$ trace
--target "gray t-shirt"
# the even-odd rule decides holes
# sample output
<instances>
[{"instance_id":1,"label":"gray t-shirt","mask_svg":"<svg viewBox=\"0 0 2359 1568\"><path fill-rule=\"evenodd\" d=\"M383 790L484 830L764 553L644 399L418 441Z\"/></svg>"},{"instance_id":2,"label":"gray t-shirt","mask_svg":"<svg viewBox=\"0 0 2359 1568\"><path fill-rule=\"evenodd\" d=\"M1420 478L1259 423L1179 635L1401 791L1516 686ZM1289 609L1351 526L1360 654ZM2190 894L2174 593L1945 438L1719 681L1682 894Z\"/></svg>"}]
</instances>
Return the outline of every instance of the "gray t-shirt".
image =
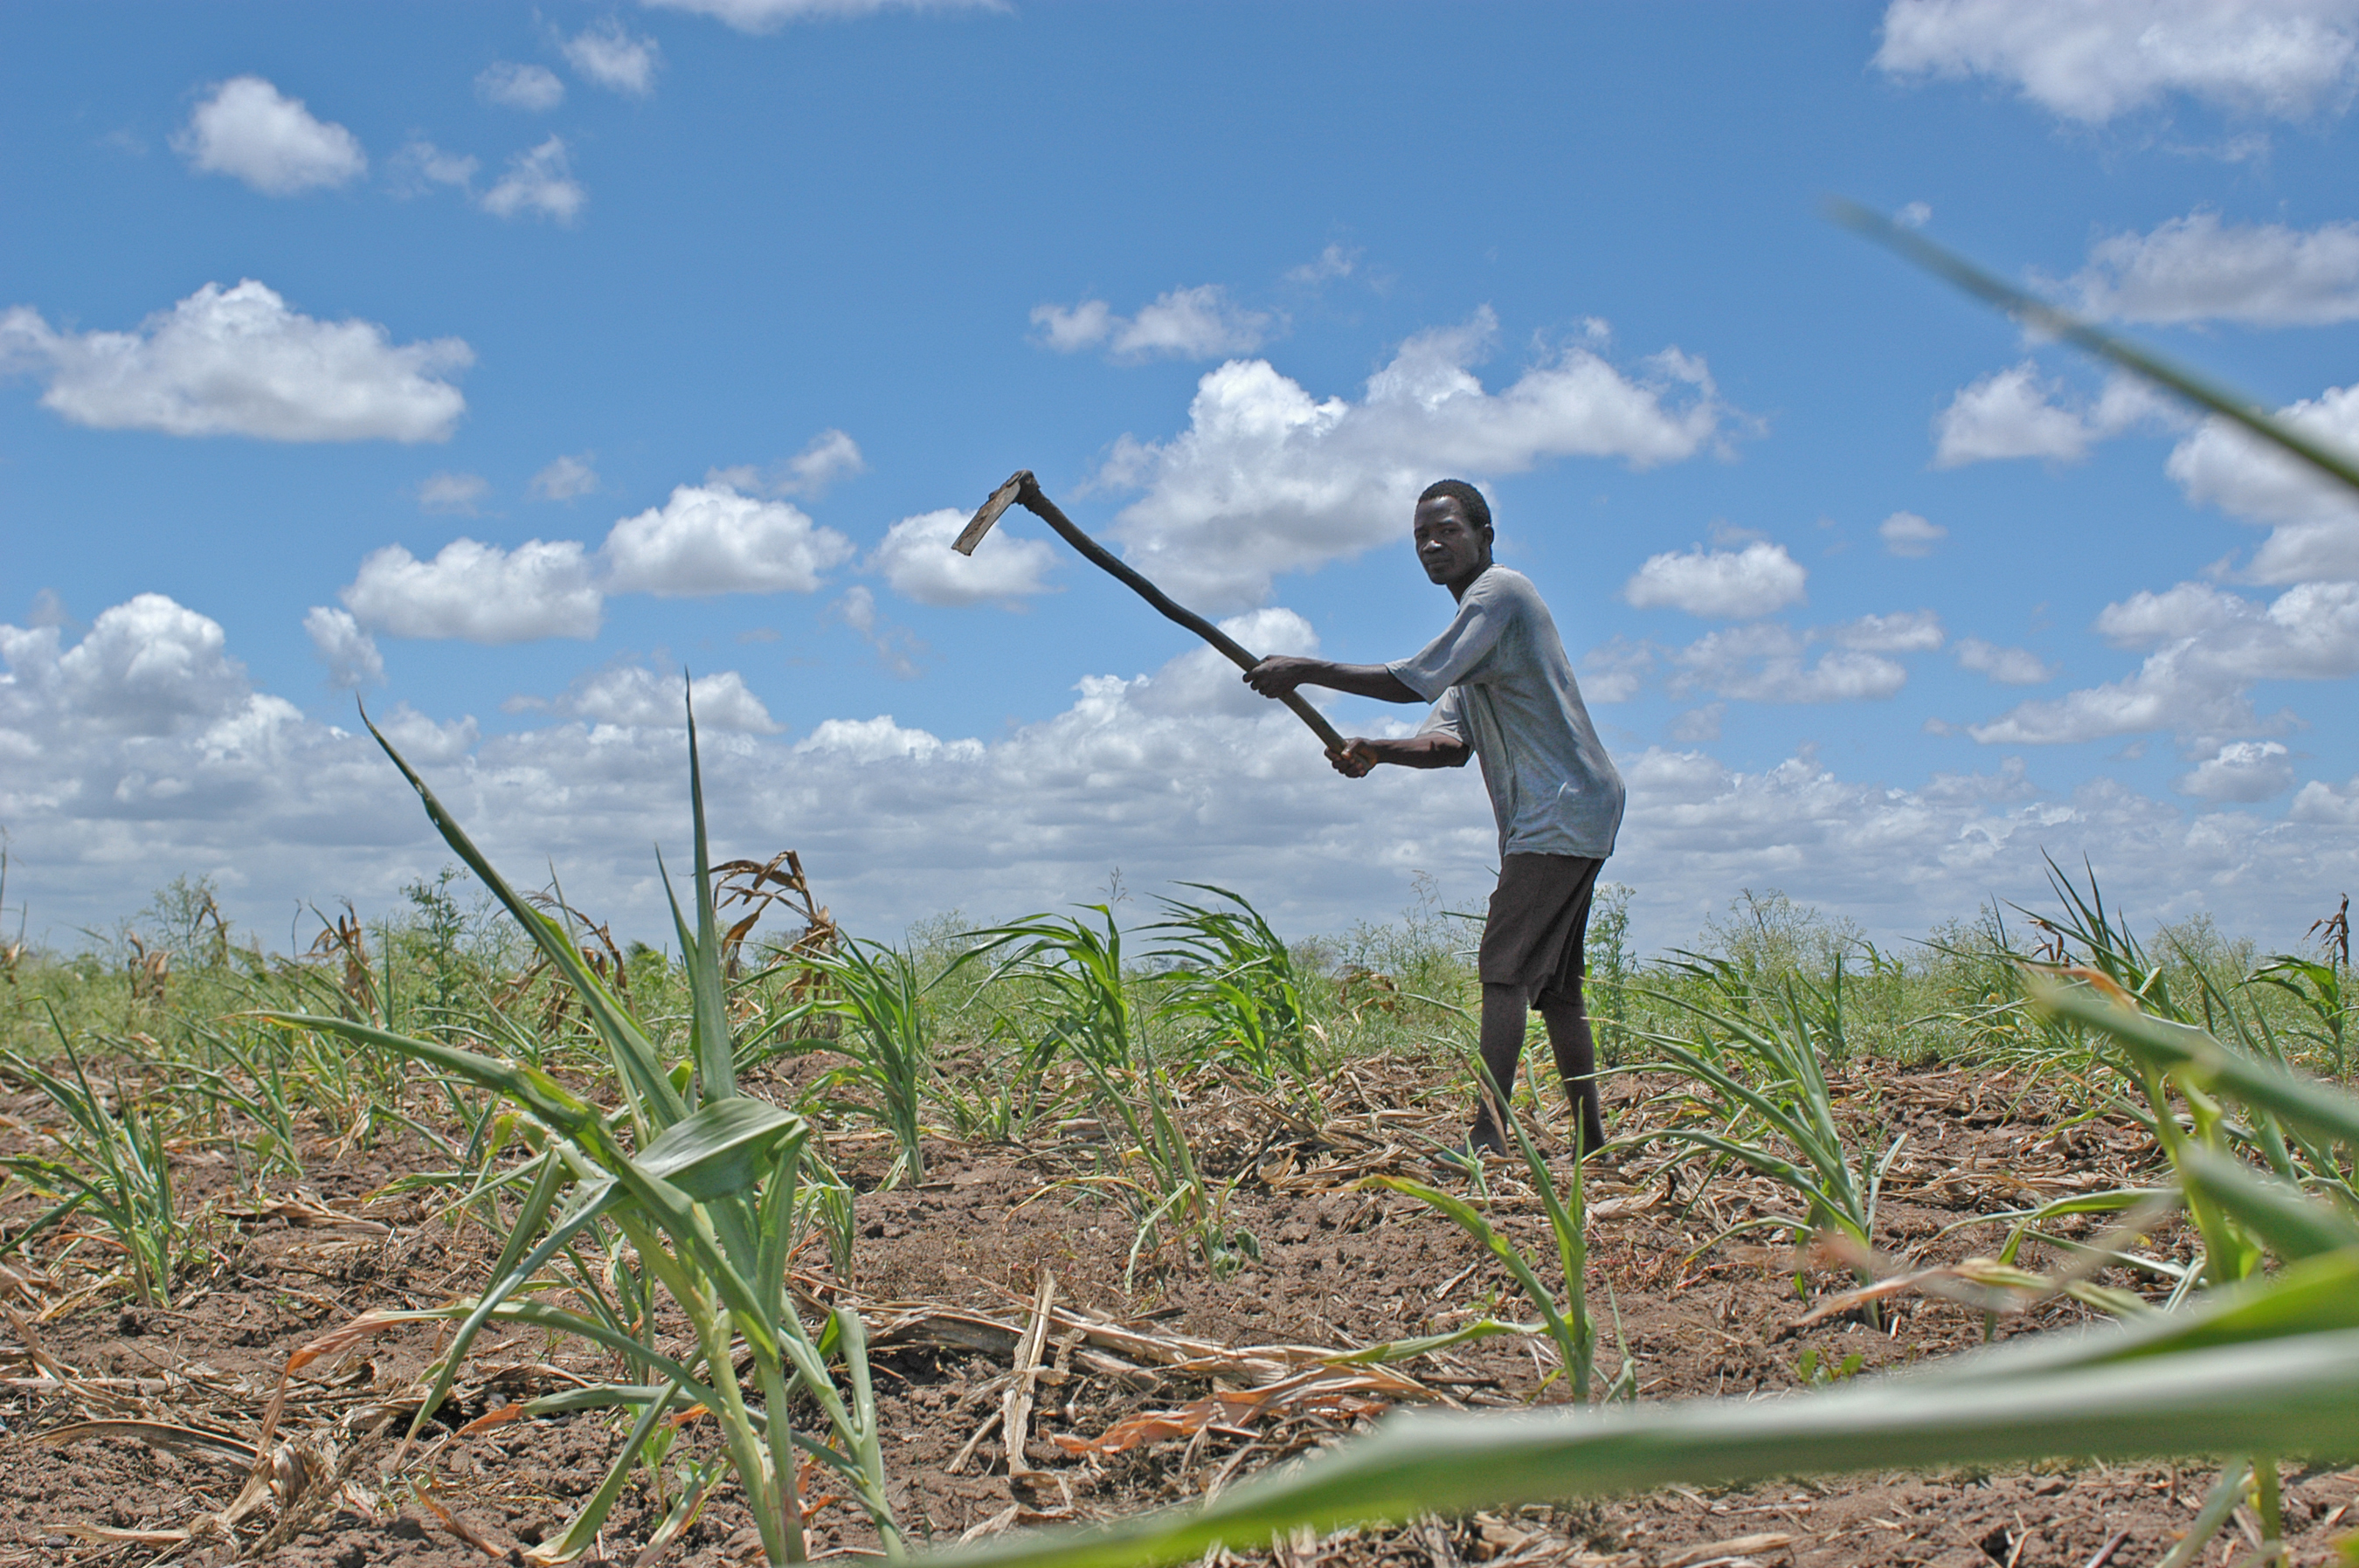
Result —
<instances>
[{"instance_id":1,"label":"gray t-shirt","mask_svg":"<svg viewBox=\"0 0 2359 1568\"><path fill-rule=\"evenodd\" d=\"M1397 679L1435 706L1419 733L1448 732L1471 746L1478 758L1498 824L1502 853L1544 853L1604 859L1612 853L1624 808L1625 788L1591 721L1551 615L1527 577L1494 564L1470 586L1450 627L1420 654L1386 666Z\"/></svg>"}]
</instances>

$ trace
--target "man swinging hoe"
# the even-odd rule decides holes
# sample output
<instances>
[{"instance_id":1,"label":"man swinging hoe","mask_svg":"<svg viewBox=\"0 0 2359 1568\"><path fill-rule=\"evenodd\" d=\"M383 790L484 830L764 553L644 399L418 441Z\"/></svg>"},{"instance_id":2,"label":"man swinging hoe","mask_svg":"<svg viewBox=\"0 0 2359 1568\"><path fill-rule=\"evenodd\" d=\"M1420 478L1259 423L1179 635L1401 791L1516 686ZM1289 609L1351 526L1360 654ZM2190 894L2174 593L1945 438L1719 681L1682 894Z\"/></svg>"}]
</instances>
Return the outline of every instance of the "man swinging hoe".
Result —
<instances>
[{"instance_id":1,"label":"man swinging hoe","mask_svg":"<svg viewBox=\"0 0 2359 1568\"><path fill-rule=\"evenodd\" d=\"M1625 787L1594 731L1551 616L1528 578L1493 563L1490 506L1473 484L1447 479L1427 488L1414 510L1415 548L1430 581L1449 588L1459 608L1448 630L1417 655L1384 665L1352 665L1294 656L1260 657L1167 594L1072 524L1027 470L1018 470L992 493L951 546L970 556L1011 505L1023 505L1090 560L1238 665L1254 691L1286 703L1321 741L1336 771L1356 780L1382 762L1419 768L1454 767L1479 757L1499 828L1502 862L1480 949L1482 1058L1493 1082L1511 1090L1530 1009L1541 1012L1569 1098L1580 1108L1579 1150L1593 1153L1605 1142L1591 1032L1582 1000L1585 934L1597 872L1613 849L1623 810ZM1345 738L1297 692L1309 684L1392 702L1434 704L1419 732L1407 740ZM1461 1157L1506 1152L1504 1111L1485 1097Z\"/></svg>"},{"instance_id":2,"label":"man swinging hoe","mask_svg":"<svg viewBox=\"0 0 2359 1568\"><path fill-rule=\"evenodd\" d=\"M1593 1044L1582 996L1586 926L1599 870L1613 849L1625 803L1625 788L1588 715L1552 617L1527 577L1495 564L1489 504L1471 483L1445 479L1424 491L1414 512L1414 546L1430 580L1449 589L1459 607L1449 627L1419 654L1386 665L1357 665L1282 654L1261 659L1242 678L1261 696L1283 700L1308 684L1386 701L1434 705L1417 734L1405 739L1352 738L1328 754L1338 773L1356 780L1380 763L1416 768L1456 767L1478 758L1499 829L1501 866L1480 945L1481 1057L1492 1081L1510 1093L1531 1010L1541 1013L1569 1099L1579 1108L1578 1148L1586 1154L1605 1143ZM1506 1153L1503 1112L1484 1094L1463 1154Z\"/></svg>"}]
</instances>

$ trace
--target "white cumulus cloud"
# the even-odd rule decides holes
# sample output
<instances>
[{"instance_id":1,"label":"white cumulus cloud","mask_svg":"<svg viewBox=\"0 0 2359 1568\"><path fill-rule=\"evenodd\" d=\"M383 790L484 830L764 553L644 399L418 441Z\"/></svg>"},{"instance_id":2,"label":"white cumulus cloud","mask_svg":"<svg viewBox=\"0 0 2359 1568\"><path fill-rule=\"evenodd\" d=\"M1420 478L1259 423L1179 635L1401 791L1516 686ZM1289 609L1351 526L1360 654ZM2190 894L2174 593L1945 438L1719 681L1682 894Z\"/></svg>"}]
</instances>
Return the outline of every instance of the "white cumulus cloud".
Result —
<instances>
[{"instance_id":1,"label":"white cumulus cloud","mask_svg":"<svg viewBox=\"0 0 2359 1568\"><path fill-rule=\"evenodd\" d=\"M749 464L713 469L708 472L707 483L721 484L743 492L814 498L821 496L837 481L866 471L866 462L855 439L839 428L820 431L796 456L765 469Z\"/></svg>"},{"instance_id":2,"label":"white cumulus cloud","mask_svg":"<svg viewBox=\"0 0 2359 1568\"><path fill-rule=\"evenodd\" d=\"M1090 299L1071 307L1042 305L1035 308L1030 315L1031 323L1039 330L1041 342L1059 352L1071 352L1103 342L1111 333L1114 320L1110 307L1104 300Z\"/></svg>"},{"instance_id":3,"label":"white cumulus cloud","mask_svg":"<svg viewBox=\"0 0 2359 1568\"><path fill-rule=\"evenodd\" d=\"M2359 828L2359 775L2355 775L2341 788L2318 779L2306 783L2297 794L2288 814L2292 822L2319 826Z\"/></svg>"},{"instance_id":4,"label":"white cumulus cloud","mask_svg":"<svg viewBox=\"0 0 2359 1568\"><path fill-rule=\"evenodd\" d=\"M561 81L550 70L541 65L495 61L479 73L475 80L475 92L484 102L531 112L546 112L561 103L566 92Z\"/></svg>"},{"instance_id":5,"label":"white cumulus cloud","mask_svg":"<svg viewBox=\"0 0 2359 1568\"><path fill-rule=\"evenodd\" d=\"M1810 704L1889 698L1907 683L1906 666L1880 653L1855 647L1837 647L1810 660L1806 657L1807 638L1780 623L1759 622L1710 633L1669 656L1675 672L1669 686L1672 697L1682 700L1701 690L1734 699L1776 704Z\"/></svg>"},{"instance_id":6,"label":"white cumulus cloud","mask_svg":"<svg viewBox=\"0 0 2359 1568\"><path fill-rule=\"evenodd\" d=\"M2178 792L2212 802L2255 803L2282 793L2292 784L2292 768L2288 748L2278 741L2232 741L2173 782Z\"/></svg>"},{"instance_id":7,"label":"white cumulus cloud","mask_svg":"<svg viewBox=\"0 0 2359 1568\"><path fill-rule=\"evenodd\" d=\"M373 639L348 611L321 606L310 609L302 622L318 656L328 665L330 685L339 690L355 690L382 684L386 676L382 657Z\"/></svg>"},{"instance_id":8,"label":"white cumulus cloud","mask_svg":"<svg viewBox=\"0 0 2359 1568\"><path fill-rule=\"evenodd\" d=\"M417 494L421 510L431 513L474 514L479 503L489 492L489 483L483 476L467 472L440 471L430 475L419 482Z\"/></svg>"},{"instance_id":9,"label":"white cumulus cloud","mask_svg":"<svg viewBox=\"0 0 2359 1568\"><path fill-rule=\"evenodd\" d=\"M1627 702L1638 695L1660 662L1660 651L1653 643L1616 637L1583 654L1579 666L1578 682L1585 701L1591 704Z\"/></svg>"},{"instance_id":10,"label":"white cumulus cloud","mask_svg":"<svg viewBox=\"0 0 2359 1568\"><path fill-rule=\"evenodd\" d=\"M247 683L244 665L227 654L225 632L218 622L160 594L146 592L102 612L76 646L60 651L60 628L4 629L10 640L0 647L11 665L38 683L49 684L77 719L114 734L162 736L184 731L195 722L236 712Z\"/></svg>"},{"instance_id":11,"label":"white cumulus cloud","mask_svg":"<svg viewBox=\"0 0 2359 1568\"><path fill-rule=\"evenodd\" d=\"M391 440L408 442L446 439L465 407L463 396L447 378L473 362L471 349L455 337L396 345L385 327L355 319L332 323L302 315L264 284L249 279L228 290L209 283L168 310L157 312L129 332L55 330L30 307L15 307L0 317L0 371L27 372L47 382L41 403L71 422L103 428L146 429L180 436L239 435L285 441Z\"/></svg>"},{"instance_id":12,"label":"white cumulus cloud","mask_svg":"<svg viewBox=\"0 0 2359 1568\"><path fill-rule=\"evenodd\" d=\"M899 726L889 714L864 719L829 719L815 727L811 735L795 746L797 754L816 754L857 767L882 762L929 762L948 754L953 760L967 762L981 760L984 749L973 740L945 742L927 730Z\"/></svg>"},{"instance_id":13,"label":"white cumulus cloud","mask_svg":"<svg viewBox=\"0 0 2359 1568\"><path fill-rule=\"evenodd\" d=\"M603 620L603 597L581 543L531 540L511 551L464 537L451 542L430 561L420 562L400 545L381 547L364 558L353 581L339 597L361 624L390 635L422 639L455 639L495 644L560 636L586 639L595 635Z\"/></svg>"},{"instance_id":14,"label":"white cumulus cloud","mask_svg":"<svg viewBox=\"0 0 2359 1568\"><path fill-rule=\"evenodd\" d=\"M878 664L897 678L913 679L920 675L931 649L908 628L886 621L879 611L873 592L865 585L854 584L828 607L828 618L850 628L868 644Z\"/></svg>"},{"instance_id":15,"label":"white cumulus cloud","mask_svg":"<svg viewBox=\"0 0 2359 1568\"><path fill-rule=\"evenodd\" d=\"M723 486L677 486L665 504L615 523L603 546L609 592L644 591L661 597L695 597L736 592L813 591L821 585L820 572L850 557L854 547L841 533L815 525L809 516L789 503L747 497Z\"/></svg>"},{"instance_id":16,"label":"white cumulus cloud","mask_svg":"<svg viewBox=\"0 0 2359 1568\"><path fill-rule=\"evenodd\" d=\"M1920 558L1930 555L1940 541L1947 536L1949 530L1914 513L1900 511L1888 515L1878 526L1877 532L1889 554L1905 558Z\"/></svg>"},{"instance_id":17,"label":"white cumulus cloud","mask_svg":"<svg viewBox=\"0 0 2359 1568\"><path fill-rule=\"evenodd\" d=\"M2227 421L2213 416L2174 448L2165 469L2191 502L2212 504L2245 521L2275 525L2245 573L2254 580L2272 584L2320 579L2359 579L2359 500L2350 489ZM2316 399L2303 400L2277 411L2279 417L2322 444L2346 454L2359 453L2359 386L2329 389Z\"/></svg>"},{"instance_id":18,"label":"white cumulus cloud","mask_svg":"<svg viewBox=\"0 0 2359 1568\"><path fill-rule=\"evenodd\" d=\"M527 701L510 705L519 711L543 707L558 714L615 726L685 730L687 713L681 679L638 664L620 663L586 673L552 702ZM692 693L695 717L700 730L775 734L781 728L736 671L696 676L688 685Z\"/></svg>"},{"instance_id":19,"label":"white cumulus cloud","mask_svg":"<svg viewBox=\"0 0 2359 1568\"><path fill-rule=\"evenodd\" d=\"M2094 443L2119 435L2142 422L2169 416L2169 407L2142 384L2120 374L2110 378L2095 405L2084 408L2066 406L2060 384L2041 378L2035 362L2027 360L1982 378L1957 393L1949 406L1935 416L1936 468L1952 468L1978 461L2031 458L2070 462L2081 460Z\"/></svg>"},{"instance_id":20,"label":"white cumulus cloud","mask_svg":"<svg viewBox=\"0 0 2359 1568\"><path fill-rule=\"evenodd\" d=\"M1031 312L1031 321L1040 331L1040 341L1058 351L1068 352L1103 344L1116 357L1137 359L1155 357L1208 359L1250 352L1266 341L1272 316L1239 308L1217 284L1169 290L1128 318L1115 316L1105 300L1090 299L1072 307L1042 304Z\"/></svg>"},{"instance_id":21,"label":"white cumulus cloud","mask_svg":"<svg viewBox=\"0 0 2359 1568\"><path fill-rule=\"evenodd\" d=\"M358 139L343 126L314 118L301 100L287 97L266 79L247 74L217 84L195 108L187 125L174 136L174 146L198 171L231 176L268 195L284 196L347 184L365 174L368 161Z\"/></svg>"},{"instance_id":22,"label":"white cumulus cloud","mask_svg":"<svg viewBox=\"0 0 2359 1568\"><path fill-rule=\"evenodd\" d=\"M1622 588L1623 600L1637 608L1669 607L1699 616L1720 619L1752 619L1800 601L1806 593L1807 572L1781 546L1756 540L1738 551L1696 548L1684 553L1668 552L1648 557Z\"/></svg>"},{"instance_id":23,"label":"white cumulus cloud","mask_svg":"<svg viewBox=\"0 0 2359 1568\"><path fill-rule=\"evenodd\" d=\"M1571 349L1535 366L1500 392L1489 392L1468 368L1496 328L1487 308L1464 327L1414 335L1367 384L1362 400L1318 399L1265 361L1231 361L1201 377L1184 431L1162 443L1121 439L1099 478L1106 485L1146 492L1119 514L1111 531L1137 567L1185 601L1234 609L1267 599L1275 575L1356 555L1378 544L1406 543L1415 495L1440 476L1499 477L1560 456L1617 458L1637 470L1686 459L1716 443L1724 414L1703 362L1670 349L1629 376L1586 349ZM1501 516L1500 530L1511 534L1520 520Z\"/></svg>"},{"instance_id":24,"label":"white cumulus cloud","mask_svg":"<svg viewBox=\"0 0 2359 1568\"><path fill-rule=\"evenodd\" d=\"M2089 265L2071 280L2084 314L2132 321L2171 323L2219 319L2268 326L2319 325L2359 319L2359 222L2332 222L2306 231L2281 224L2224 225L2215 211L2201 211L2166 222L2147 233L2128 232L2108 237L2091 248Z\"/></svg>"},{"instance_id":25,"label":"white cumulus cloud","mask_svg":"<svg viewBox=\"0 0 2359 1568\"><path fill-rule=\"evenodd\" d=\"M1356 271L1360 254L1357 248L1348 249L1340 244L1330 243L1313 261L1290 269L1285 275L1288 281L1309 286L1350 276Z\"/></svg>"},{"instance_id":26,"label":"white cumulus cloud","mask_svg":"<svg viewBox=\"0 0 2359 1568\"><path fill-rule=\"evenodd\" d=\"M405 145L389 161L392 190L397 197L411 198L429 193L437 187L451 187L468 190L480 166L475 157L445 152L431 142L419 137Z\"/></svg>"},{"instance_id":27,"label":"white cumulus cloud","mask_svg":"<svg viewBox=\"0 0 2359 1568\"><path fill-rule=\"evenodd\" d=\"M798 849L823 899L854 931L891 939L911 921L962 907L978 921L1063 906L1103 888L1111 866L1143 891L1185 877L1238 889L1288 935L1340 932L1408 903L1416 872L1437 878L1448 908L1482 895L1495 868L1498 841L1472 769L1336 779L1294 716L1266 701L1248 718L1228 710L1237 683L1210 667L1206 708L1181 699L1201 658L1191 651L1148 676L1090 676L1063 709L983 741L840 710L796 739L711 730L702 754L717 858ZM307 720L292 704L254 688L208 619L160 598L107 610L77 648L54 626L0 630L0 816L12 833L11 890L60 940L122 915L125 890L180 874L214 876L232 919L281 934L289 903L353 896L366 915L399 905L399 888L448 859L408 790L365 736ZM2359 873L2359 783L2305 784L2286 815L2146 795L2104 777L2058 792L2012 757L1988 771L1901 779L1842 773L1805 752L1765 769L1736 768L1700 749L1647 749L1618 757L1632 799L1610 875L1637 888L1636 937L1644 949L1685 941L1740 888L1774 888L1862 921L1879 940L1916 934L1994 898L2047 905L2044 852L2075 865L2084 852L2140 926L2207 910L2225 927L2285 946ZM532 884L553 857L571 900L626 935L660 939L669 929L650 843L681 864L690 829L676 677L656 676L658 707L636 708L636 677L547 723L484 736L471 719L393 708L377 719L498 866ZM1275 612L1239 633L1277 646L1285 630Z\"/></svg>"},{"instance_id":28,"label":"white cumulus cloud","mask_svg":"<svg viewBox=\"0 0 2359 1568\"><path fill-rule=\"evenodd\" d=\"M654 38L629 35L615 19L609 17L560 42L560 52L575 71L596 84L630 96L645 96L651 92L661 52Z\"/></svg>"},{"instance_id":29,"label":"white cumulus cloud","mask_svg":"<svg viewBox=\"0 0 2359 1568\"><path fill-rule=\"evenodd\" d=\"M390 635L502 643L557 636L595 636L608 594L642 592L659 597L698 597L734 592L814 591L822 571L849 558L854 548L842 534L820 526L791 504L745 496L721 485L677 486L665 504L617 522L594 555L579 541L534 539L511 550L462 537L422 563L398 544L371 553L340 597L362 625ZM542 473L541 492L548 495L583 480L582 472Z\"/></svg>"},{"instance_id":30,"label":"white cumulus cloud","mask_svg":"<svg viewBox=\"0 0 2359 1568\"><path fill-rule=\"evenodd\" d=\"M1127 701L1150 715L1225 715L1238 719L1261 718L1271 704L1245 685L1239 668L1212 648L1201 644L1175 656L1151 676L1136 678L1127 688ZM1221 621L1219 627L1252 654L1265 657L1278 654L1310 656L1319 653L1320 640L1310 622L1289 609L1272 605ZM1308 688L1304 695L1317 701L1326 694Z\"/></svg>"},{"instance_id":31,"label":"white cumulus cloud","mask_svg":"<svg viewBox=\"0 0 2359 1568\"><path fill-rule=\"evenodd\" d=\"M530 212L570 226L588 201L585 189L572 178L566 146L561 137L553 134L537 146L513 156L502 178L481 197L482 208L506 219Z\"/></svg>"},{"instance_id":32,"label":"white cumulus cloud","mask_svg":"<svg viewBox=\"0 0 2359 1568\"><path fill-rule=\"evenodd\" d=\"M601 484L593 464L593 454L585 452L578 455L560 455L536 473L530 482L533 492L545 500L564 502L594 492Z\"/></svg>"},{"instance_id":33,"label":"white cumulus cloud","mask_svg":"<svg viewBox=\"0 0 2359 1568\"><path fill-rule=\"evenodd\" d=\"M2150 650L2136 675L2053 699L2026 702L1993 722L1969 730L1983 743L2060 744L2161 730L2198 740L2264 728L2248 697L2249 687L2261 680L2340 680L2359 673L2359 583L2299 583L2265 605L2207 583L2189 582L2158 593L2146 590L2103 611L2095 629L2119 647Z\"/></svg>"},{"instance_id":34,"label":"white cumulus cloud","mask_svg":"<svg viewBox=\"0 0 2359 1568\"><path fill-rule=\"evenodd\" d=\"M1961 667L1984 675L1994 682L2004 685L2023 686L2041 684L2054 677L2056 671L2028 649L1997 645L1979 638L1969 637L1961 640L1956 646L1956 657Z\"/></svg>"},{"instance_id":35,"label":"white cumulus cloud","mask_svg":"<svg viewBox=\"0 0 2359 1568\"><path fill-rule=\"evenodd\" d=\"M1946 640L1938 615L1930 610L1862 616L1851 621L1814 629L1810 635L1813 641L1828 641L1851 649L1878 653L1938 651Z\"/></svg>"},{"instance_id":36,"label":"white cumulus cloud","mask_svg":"<svg viewBox=\"0 0 2359 1568\"><path fill-rule=\"evenodd\" d=\"M781 492L815 497L821 495L839 480L866 471L866 464L857 443L845 432L835 427L822 431L786 463L787 474L778 488Z\"/></svg>"},{"instance_id":37,"label":"white cumulus cloud","mask_svg":"<svg viewBox=\"0 0 2359 1568\"><path fill-rule=\"evenodd\" d=\"M940 509L897 521L865 563L866 569L882 573L894 591L916 601L935 605L962 605L989 601L1016 609L1026 598L1049 590L1045 578L1056 556L1045 541L1011 533L1004 517L983 540L971 558L950 548L969 520L968 514L956 509Z\"/></svg>"},{"instance_id":38,"label":"white cumulus cloud","mask_svg":"<svg viewBox=\"0 0 2359 1568\"><path fill-rule=\"evenodd\" d=\"M2004 81L2060 117L2096 124L2180 93L2231 112L2293 120L2346 106L2359 63L2359 4L2338 0L1892 0L1874 63L1894 75L1977 76Z\"/></svg>"},{"instance_id":39,"label":"white cumulus cloud","mask_svg":"<svg viewBox=\"0 0 2359 1568\"><path fill-rule=\"evenodd\" d=\"M756 34L770 33L792 22L853 18L895 9L919 11L975 9L1000 11L1010 9L1006 0L642 0L642 4L711 16L740 31Z\"/></svg>"}]
</instances>

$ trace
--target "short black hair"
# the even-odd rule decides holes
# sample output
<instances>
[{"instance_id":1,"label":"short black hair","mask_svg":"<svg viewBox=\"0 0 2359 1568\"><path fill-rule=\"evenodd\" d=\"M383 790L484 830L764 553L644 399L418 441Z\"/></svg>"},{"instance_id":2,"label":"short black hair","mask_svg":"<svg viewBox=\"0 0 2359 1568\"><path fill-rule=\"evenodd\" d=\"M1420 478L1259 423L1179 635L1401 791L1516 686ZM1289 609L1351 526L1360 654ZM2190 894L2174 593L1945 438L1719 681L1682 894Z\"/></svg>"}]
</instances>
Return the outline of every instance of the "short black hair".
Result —
<instances>
[{"instance_id":1,"label":"short black hair","mask_svg":"<svg viewBox=\"0 0 2359 1568\"><path fill-rule=\"evenodd\" d=\"M1438 498L1451 498L1459 503L1472 524L1482 530L1492 531L1494 526L1489 504L1480 492L1470 482L1455 479L1444 479L1429 485L1419 497L1419 503Z\"/></svg>"}]
</instances>

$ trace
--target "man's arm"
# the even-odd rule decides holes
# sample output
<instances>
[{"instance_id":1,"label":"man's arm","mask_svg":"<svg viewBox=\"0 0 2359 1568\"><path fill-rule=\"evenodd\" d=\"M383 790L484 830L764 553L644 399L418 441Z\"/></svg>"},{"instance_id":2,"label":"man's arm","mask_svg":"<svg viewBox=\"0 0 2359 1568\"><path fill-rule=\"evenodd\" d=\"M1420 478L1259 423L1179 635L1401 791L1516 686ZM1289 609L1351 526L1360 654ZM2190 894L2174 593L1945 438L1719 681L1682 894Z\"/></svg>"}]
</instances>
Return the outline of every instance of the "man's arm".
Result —
<instances>
[{"instance_id":1,"label":"man's arm","mask_svg":"<svg viewBox=\"0 0 2359 1568\"><path fill-rule=\"evenodd\" d=\"M1416 703L1427 700L1381 665L1348 665L1299 656L1273 655L1264 658L1242 677L1258 695L1277 699L1303 685L1320 686L1351 694L1395 703Z\"/></svg>"},{"instance_id":2,"label":"man's arm","mask_svg":"<svg viewBox=\"0 0 2359 1568\"><path fill-rule=\"evenodd\" d=\"M1351 738L1342 752L1329 752L1331 765L1346 777L1363 777L1376 765L1383 763L1423 769L1463 766L1473 754L1472 748L1458 736L1445 730L1426 731L1410 737L1396 739Z\"/></svg>"}]
</instances>

